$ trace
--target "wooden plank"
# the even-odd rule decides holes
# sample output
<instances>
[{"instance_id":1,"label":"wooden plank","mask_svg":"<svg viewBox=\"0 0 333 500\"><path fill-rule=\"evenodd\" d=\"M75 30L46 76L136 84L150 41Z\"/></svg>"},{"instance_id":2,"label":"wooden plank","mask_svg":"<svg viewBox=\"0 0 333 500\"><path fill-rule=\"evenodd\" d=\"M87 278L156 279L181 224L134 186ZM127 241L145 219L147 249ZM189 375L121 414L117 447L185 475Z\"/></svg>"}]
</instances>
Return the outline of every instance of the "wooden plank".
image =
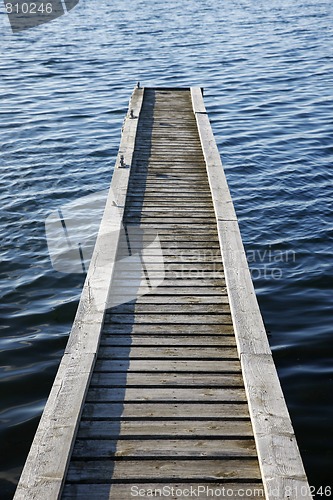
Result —
<instances>
[{"instance_id":1,"label":"wooden plank","mask_svg":"<svg viewBox=\"0 0 333 500\"><path fill-rule=\"evenodd\" d=\"M253 435L250 421L240 420L215 420L211 421L207 420L167 420L163 419L155 420L149 419L145 420L140 420L82 421L78 433L78 438L103 439L125 439L144 438L149 439L153 437L158 437L158 439L186 438L191 438L196 439L201 438L205 439L209 436L216 439L221 439L234 438L238 439L249 438L253 439Z\"/></svg>"},{"instance_id":2,"label":"wooden plank","mask_svg":"<svg viewBox=\"0 0 333 500\"><path fill-rule=\"evenodd\" d=\"M150 259L149 264L160 265L164 264L167 269L171 265L178 264L178 268L181 264L200 267L201 263L204 265L208 263L214 268L224 269L221 264L221 257L218 250L215 255L211 255L212 251L208 249L198 250L190 253L181 249L177 250L162 248L162 252L160 250L159 254L154 254L153 251L146 251ZM137 248L131 246L132 253L141 251L138 244ZM163 255L161 258L161 252Z\"/></svg>"},{"instance_id":3,"label":"wooden plank","mask_svg":"<svg viewBox=\"0 0 333 500\"><path fill-rule=\"evenodd\" d=\"M194 114L199 113L201 113L206 114L206 110L203 98L203 94L202 89L201 89L197 87L191 87L190 91L191 95L191 99L192 107Z\"/></svg>"},{"instance_id":4,"label":"wooden plank","mask_svg":"<svg viewBox=\"0 0 333 500\"><path fill-rule=\"evenodd\" d=\"M78 440L73 451L73 459L113 458L111 459L135 458L152 459L165 458L186 457L190 458L201 457L218 459L235 458L256 457L256 450L254 440L244 439L246 440L236 439L231 440L215 439L178 439L162 440L156 439L124 440L104 440L97 442L94 440Z\"/></svg>"},{"instance_id":5,"label":"wooden plank","mask_svg":"<svg viewBox=\"0 0 333 500\"><path fill-rule=\"evenodd\" d=\"M194 248L202 246L206 248L208 243L211 242L215 249L218 242L216 231L215 233L211 231L209 233L201 231L191 231L190 238L189 237L189 230L178 231L174 231L172 235L169 231L165 231L159 230L158 232L153 228L145 227L143 229L143 233L140 239L138 237L138 241L143 242L152 242L152 237L158 235L160 241L163 247L168 244L176 245L181 248L181 244L186 248ZM131 237L131 242L135 241L135 237ZM140 226L137 226L138 229L141 229ZM191 241L191 247L189 244Z\"/></svg>"},{"instance_id":6,"label":"wooden plank","mask_svg":"<svg viewBox=\"0 0 333 500\"><path fill-rule=\"evenodd\" d=\"M230 313L229 304L218 303L218 302L211 304L207 303L197 303L194 301L190 302L190 300L172 304L167 302L168 301L157 303L150 303L149 299L142 303L142 296L140 302L122 304L111 309L113 314L119 313L122 314L159 314L163 313L180 314L191 314L196 313L209 314Z\"/></svg>"},{"instance_id":7,"label":"wooden plank","mask_svg":"<svg viewBox=\"0 0 333 500\"><path fill-rule=\"evenodd\" d=\"M304 491L304 497L308 500L312 498L310 493L306 476L290 418L276 371L272 356L265 354L243 354L241 358L247 395L251 417L253 425L264 482L266 494L270 498L278 499L277 491Z\"/></svg>"},{"instance_id":8,"label":"wooden plank","mask_svg":"<svg viewBox=\"0 0 333 500\"><path fill-rule=\"evenodd\" d=\"M155 346L144 347L136 346L115 347L111 346L100 346L99 354L98 358L101 360L106 359L150 359L162 358L167 359L186 359L190 358L203 359L215 359L219 360L228 359L238 359L237 349L233 347L189 347L184 346L180 347L168 346L169 347Z\"/></svg>"},{"instance_id":9,"label":"wooden plank","mask_svg":"<svg viewBox=\"0 0 333 500\"><path fill-rule=\"evenodd\" d=\"M160 196L158 198L157 203L154 204L154 200L153 200L148 197L150 192L148 190L143 193L144 195L135 199L132 198L127 204L127 209L137 208L142 209L148 210L152 206L154 207L153 210L160 211L163 215L167 209L172 210L180 212L186 210L188 212L195 209L204 211L208 212L209 210L214 216L213 208L211 204L207 198L202 197L197 201L193 199L189 204L186 199L179 199L179 205L175 206L172 199L168 197L164 198ZM191 191L187 189L188 193ZM181 191L179 194L181 195Z\"/></svg>"},{"instance_id":10,"label":"wooden plank","mask_svg":"<svg viewBox=\"0 0 333 500\"><path fill-rule=\"evenodd\" d=\"M127 371L132 371L171 372L177 371L182 372L211 372L212 374L223 373L239 373L240 365L239 361L233 360L229 361L221 360L206 360L204 361L199 359L185 360L150 360L128 360L96 360L95 372L104 371L112 372Z\"/></svg>"},{"instance_id":11,"label":"wooden plank","mask_svg":"<svg viewBox=\"0 0 333 500\"><path fill-rule=\"evenodd\" d=\"M220 157L211 128L208 116L205 114L196 114L196 118L201 142L204 154L208 176L209 183L212 195L217 220L228 220L237 221L237 217L235 213L230 193L224 173Z\"/></svg>"},{"instance_id":12,"label":"wooden plank","mask_svg":"<svg viewBox=\"0 0 333 500\"><path fill-rule=\"evenodd\" d=\"M146 210L150 209L151 210L155 209L164 210L175 210L174 204L170 200L166 199L162 199L158 201L158 203L153 200L146 199L144 196L140 198L138 194L138 200L133 199L126 202L126 208L138 207ZM211 200L201 199L198 201L193 201L190 205L185 201L180 200L177 206L179 210L190 210L196 209L213 210L213 207L210 201Z\"/></svg>"},{"instance_id":13,"label":"wooden plank","mask_svg":"<svg viewBox=\"0 0 333 500\"><path fill-rule=\"evenodd\" d=\"M189 242L192 236L205 236L207 242L212 235L215 239L216 233L216 223L207 223L204 229L200 223L194 221L190 222L185 225L174 223L170 223L166 222L162 223L147 222L138 224L139 223L131 223L130 221L126 221L126 227L130 230L132 226L136 230L142 229L146 234L167 234L172 232L176 235L181 235L188 238Z\"/></svg>"},{"instance_id":14,"label":"wooden plank","mask_svg":"<svg viewBox=\"0 0 333 500\"><path fill-rule=\"evenodd\" d=\"M195 304L200 305L222 306L225 310L229 306L227 295L198 295L192 296L191 294L187 294L184 289L184 294L174 296L154 294L149 294L149 296L142 296L135 299L135 307L141 307L145 309L149 306L150 309L157 305L163 305L163 310L165 307L169 308L175 306L182 306L190 303L191 305ZM123 307L119 306L124 312L126 308L131 306L131 304L123 305Z\"/></svg>"},{"instance_id":15,"label":"wooden plank","mask_svg":"<svg viewBox=\"0 0 333 500\"><path fill-rule=\"evenodd\" d=\"M208 180L206 172L204 168L197 167L193 168L191 165L187 165L186 171L182 168L178 167L168 168L166 173L166 168L160 169L157 168L151 169L150 166L138 168L137 166L131 175L130 182L136 185L137 182L147 182L147 185L154 185L156 182L169 184L178 181L182 183L190 184L193 182L197 185L205 187L208 186ZM201 167L205 167L203 163Z\"/></svg>"},{"instance_id":16,"label":"wooden plank","mask_svg":"<svg viewBox=\"0 0 333 500\"><path fill-rule=\"evenodd\" d=\"M92 377L91 382L91 387L103 386L116 387L146 387L150 386L165 387L165 386L182 388L187 387L243 387L243 382L241 374L215 374L217 375L202 373L146 373L108 373L103 372L101 373L95 372Z\"/></svg>"},{"instance_id":17,"label":"wooden plank","mask_svg":"<svg viewBox=\"0 0 333 500\"><path fill-rule=\"evenodd\" d=\"M134 294L141 295L141 299L140 304L149 303L149 297L154 297L153 293L156 292L157 288L149 289L146 279L141 278L140 281L141 282L132 280L133 287L130 287L128 281L126 284L126 279L122 280L117 280L118 285L115 287L110 295L110 304L115 303L131 303L133 298ZM179 288L179 294L174 294L168 295L168 287L162 287L158 289L162 292L164 291L167 292L157 296L162 298L165 297L170 300L174 299L176 303L178 297L187 297L186 291ZM196 297L201 297L203 293L207 293L207 289L200 288L204 291L199 296L199 289L196 293ZM199 307L196 312L200 312ZM221 295L222 299L225 296ZM209 298L209 293L207 295Z\"/></svg>"},{"instance_id":18,"label":"wooden plank","mask_svg":"<svg viewBox=\"0 0 333 500\"><path fill-rule=\"evenodd\" d=\"M194 325L209 324L232 324L231 315L227 313L225 314L196 314L194 313L190 315L184 314L171 314L163 313L152 315L154 314L135 314L135 318L132 314L112 314L107 313L105 316L105 323L123 323L130 324L134 322L138 324L142 323L147 324L161 324L165 325L170 324L190 324Z\"/></svg>"},{"instance_id":19,"label":"wooden plank","mask_svg":"<svg viewBox=\"0 0 333 500\"><path fill-rule=\"evenodd\" d=\"M61 361L59 369L18 484L14 498L16 500L26 500L40 498L54 499L59 497L63 483L79 420L97 352L108 294L118 242L118 238L109 238L112 231L120 229L123 209L118 208L118 217L114 218L113 202L123 207L126 196L129 174L129 169L116 169L111 186L91 263L83 289L82 297L64 355ZM124 157L127 165L131 165L137 129L138 120L127 117L119 150ZM140 114L143 92L135 89L129 105L136 116ZM119 167L119 155L115 165Z\"/></svg>"},{"instance_id":20,"label":"wooden plank","mask_svg":"<svg viewBox=\"0 0 333 500\"><path fill-rule=\"evenodd\" d=\"M191 389L185 388L169 388L165 387L161 388L128 388L90 387L86 397L86 402L120 402L124 401L143 402L147 401L154 402L170 401L199 402L219 402L223 401L230 402L246 402L244 389L234 388L199 388L191 387Z\"/></svg>"},{"instance_id":21,"label":"wooden plank","mask_svg":"<svg viewBox=\"0 0 333 500\"><path fill-rule=\"evenodd\" d=\"M142 174L139 178L133 180L130 185L130 190L137 192L138 187L143 189L145 193L164 192L168 193L169 192L182 193L182 188L186 187L193 194L197 193L206 194L207 198L209 198L209 186L207 182L204 182L200 179L174 179L170 177L168 178L156 178L148 181Z\"/></svg>"},{"instance_id":22,"label":"wooden plank","mask_svg":"<svg viewBox=\"0 0 333 500\"><path fill-rule=\"evenodd\" d=\"M166 261L169 264L176 263L180 264L183 260L188 263L192 262L200 264L205 262L213 264L217 263L219 268L224 268L221 264L220 250L216 247L208 248L208 242L197 242L197 246L191 249L187 243L185 238L181 241L175 241L173 244L172 241L161 241L160 235L153 246L149 247L151 239L147 237L145 241L133 240L132 238L129 245L122 243L118 254L119 260L126 256L129 247L132 255L143 252L143 256L150 262L157 262L161 263ZM124 267L122 262L116 262L116 269L123 269ZM160 248L158 247L158 243L160 244Z\"/></svg>"},{"instance_id":23,"label":"wooden plank","mask_svg":"<svg viewBox=\"0 0 333 500\"><path fill-rule=\"evenodd\" d=\"M177 199L181 201L187 200L190 204L192 199L195 200L208 199L208 191L198 191L194 190L188 191L181 191L175 192L174 189L169 188L167 192L162 193L158 190L146 192L144 196L145 200L154 199L158 200L163 198L165 201L166 199L173 200ZM128 199L136 199L134 198L142 199L142 194L138 194L138 192L133 188L127 193Z\"/></svg>"},{"instance_id":24,"label":"wooden plank","mask_svg":"<svg viewBox=\"0 0 333 500\"><path fill-rule=\"evenodd\" d=\"M163 282L157 286L165 285L167 286L171 281L176 280L180 281L180 286L182 286L182 282L187 282L191 280L198 280L202 281L202 286L207 285L210 280L219 280L219 285L224 284L224 272L220 270L211 270L199 269L193 266L186 269L181 269L169 271L168 269L164 270L163 268L154 270L148 269L148 276L144 270L140 273L134 270L124 271L117 271L115 278L115 285L120 285L127 280L129 284L132 280L134 286L138 286L141 284L146 284L147 278L154 283L155 279L159 283L163 278ZM154 289L148 290L146 291L155 291L155 286Z\"/></svg>"},{"instance_id":25,"label":"wooden plank","mask_svg":"<svg viewBox=\"0 0 333 500\"><path fill-rule=\"evenodd\" d=\"M125 345L138 346L173 346L184 347L188 346L200 348L204 346L209 347L216 346L225 347L236 346L234 335L204 335L196 334L194 338L193 335L172 335L168 334L164 335L157 335L154 333L150 335L145 334L129 335L123 335L119 334L107 334L102 336L101 339L100 346L121 346Z\"/></svg>"},{"instance_id":26,"label":"wooden plank","mask_svg":"<svg viewBox=\"0 0 333 500\"><path fill-rule=\"evenodd\" d=\"M205 459L197 460L146 460L142 464L142 459L125 461L113 462L109 460L86 461L72 461L68 473L68 482L75 482L80 481L83 476L85 481L98 482L113 481L130 481L135 484L137 481L148 480L157 480L162 478L187 479L206 481L219 481L236 477L242 480L250 480L248 479L260 480L260 472L256 459L246 458L248 459L241 459L209 460Z\"/></svg>"},{"instance_id":27,"label":"wooden plank","mask_svg":"<svg viewBox=\"0 0 333 500\"><path fill-rule=\"evenodd\" d=\"M153 402L148 402L143 403L129 403L125 402L117 403L86 403L82 415L83 421L88 420L107 421L123 419L134 419L138 420L142 419L146 420L159 418L162 419L190 419L215 421L226 420L234 421L239 420L250 422L250 420L247 403L222 403L218 402L210 403L189 403L179 402L173 403Z\"/></svg>"},{"instance_id":28,"label":"wooden plank","mask_svg":"<svg viewBox=\"0 0 333 500\"><path fill-rule=\"evenodd\" d=\"M217 226L222 245L222 251L231 310L233 315L236 339L240 355L253 353L262 354L270 354L270 349L265 328L258 305L250 273L237 222L233 221L225 221Z\"/></svg>"},{"instance_id":29,"label":"wooden plank","mask_svg":"<svg viewBox=\"0 0 333 500\"><path fill-rule=\"evenodd\" d=\"M174 271L195 269L201 271L223 271L223 265L219 262L213 262L208 259L206 260L200 260L199 262L185 261L180 260L182 259L177 260L179 261L166 263L164 259L160 255L156 258L153 254L148 251L145 252L148 258L147 266L149 266L149 272L154 271L159 271L161 266L165 263L165 269L165 270L170 272ZM126 262L126 272L137 271L138 266L138 262Z\"/></svg>"},{"instance_id":30,"label":"wooden plank","mask_svg":"<svg viewBox=\"0 0 333 500\"><path fill-rule=\"evenodd\" d=\"M103 332L107 334L112 333L116 334L118 333L130 335L137 334L151 334L168 336L169 335L180 335L189 334L194 336L203 334L210 335L215 335L219 336L224 334L229 335L234 332L232 324L223 324L218 325L214 324L207 324L195 325L195 326L184 323L185 324L142 324L144 323L138 324L133 323L131 324L119 324L104 324L103 328Z\"/></svg>"},{"instance_id":31,"label":"wooden plank","mask_svg":"<svg viewBox=\"0 0 333 500\"><path fill-rule=\"evenodd\" d=\"M201 213L192 213L188 209L188 213L171 211L157 212L158 211L151 212L140 210L131 210L129 209L126 216L127 220L131 220L131 223L137 221L141 223L145 223L148 221L158 224L163 223L171 224L172 223L184 224L201 223L205 224L208 223L214 223L215 221L214 216L211 212L207 213L199 212Z\"/></svg>"},{"instance_id":32,"label":"wooden plank","mask_svg":"<svg viewBox=\"0 0 333 500\"><path fill-rule=\"evenodd\" d=\"M164 494L169 500L188 500L190 495L203 498L220 498L224 494L232 499L241 498L245 498L248 500L256 500L265 498L263 488L259 483L235 482L231 477L230 482L223 481L223 482L216 481L208 483L200 480L200 484L194 483L170 482L140 482L140 484L75 484L70 484L66 485L62 498L66 500L76 498L82 500L90 500L93 498L97 500L103 500L111 498L118 500L127 500L133 496L144 497L149 498L149 496L159 498Z\"/></svg>"},{"instance_id":33,"label":"wooden plank","mask_svg":"<svg viewBox=\"0 0 333 500\"><path fill-rule=\"evenodd\" d=\"M199 299L204 298L215 297L217 293L220 293L221 301L223 301L225 297L225 287L221 286L198 285L192 287L187 285L189 280L186 280L187 286L181 286L183 282L174 284L179 286L168 286L171 281L164 281L163 286L161 285L156 288L147 295L145 295L138 297L137 301L142 300L142 301L156 298L162 301L164 297L166 301L171 300L171 297L175 297L175 302L183 297L187 298L190 294ZM126 290L132 301L132 294L134 283L132 286L130 282L123 282L122 280L118 280L123 295L126 296ZM140 291L139 286L137 286L138 294Z\"/></svg>"}]
</instances>

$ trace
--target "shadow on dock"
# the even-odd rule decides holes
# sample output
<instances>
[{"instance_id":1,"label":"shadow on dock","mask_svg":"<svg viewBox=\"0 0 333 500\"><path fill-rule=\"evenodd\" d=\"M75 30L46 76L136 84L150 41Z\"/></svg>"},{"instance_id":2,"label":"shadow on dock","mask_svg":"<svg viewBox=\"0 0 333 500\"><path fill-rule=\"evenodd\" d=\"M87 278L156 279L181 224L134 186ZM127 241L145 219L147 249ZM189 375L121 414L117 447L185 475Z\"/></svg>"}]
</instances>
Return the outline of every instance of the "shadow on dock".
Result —
<instances>
[{"instance_id":1,"label":"shadow on dock","mask_svg":"<svg viewBox=\"0 0 333 500\"><path fill-rule=\"evenodd\" d=\"M132 401L126 401L126 392L128 387L133 387L128 382L128 372L135 373L131 368L131 351L133 327L135 323L135 310L137 303L137 297L151 292L164 276L164 268L156 278L156 268L153 268L154 274L150 276L149 267L156 257L156 248L159 244L157 231L153 229L145 229L140 226L146 187L149 160L151 153L151 145L155 91L150 91L149 99L145 99L143 104L144 112L144 120L139 120L137 139L141 147L135 150L129 183L123 225L120 235L115 269L102 332L99 351L90 386L87 395L67 477L63 498L79 497L79 491L76 492L76 477L81 477L88 458L93 461L97 450L101 457L101 451L98 441L103 444L102 457L109 460L107 474L111 482L98 490L98 499L111 499L114 469L117 461L122 459L117 452L122 423L131 420L139 420L140 416L129 416L125 406ZM163 265L160 255L157 262Z\"/></svg>"}]
</instances>

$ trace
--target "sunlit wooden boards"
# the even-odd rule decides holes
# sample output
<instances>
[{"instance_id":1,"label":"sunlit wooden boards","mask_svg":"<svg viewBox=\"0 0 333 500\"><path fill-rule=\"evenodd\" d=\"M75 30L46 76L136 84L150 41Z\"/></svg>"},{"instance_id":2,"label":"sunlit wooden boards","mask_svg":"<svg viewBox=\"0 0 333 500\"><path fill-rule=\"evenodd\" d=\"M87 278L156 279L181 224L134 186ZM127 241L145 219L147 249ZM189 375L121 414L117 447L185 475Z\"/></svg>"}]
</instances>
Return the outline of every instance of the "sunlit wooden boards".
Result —
<instances>
[{"instance_id":1,"label":"sunlit wooden boards","mask_svg":"<svg viewBox=\"0 0 333 500\"><path fill-rule=\"evenodd\" d=\"M131 488L177 487L170 498L186 498L187 487L210 486L227 488L236 496L241 487L253 498L263 491L261 476L234 334L216 225L216 218L189 89L176 91L145 89L124 214L124 222L129 231L138 225L142 233L130 241L132 252L139 251L142 241L149 241L149 235L158 235L163 257L157 257L147 264L149 277L154 277L163 268L163 279L159 286L140 296L140 290L147 286L144 268L137 284L137 268L129 262L115 271L113 285L120 293L129 295L135 286L139 297L107 310L96 364L88 392L62 498L131 498ZM124 236L123 242L125 249L128 243Z\"/></svg>"}]
</instances>

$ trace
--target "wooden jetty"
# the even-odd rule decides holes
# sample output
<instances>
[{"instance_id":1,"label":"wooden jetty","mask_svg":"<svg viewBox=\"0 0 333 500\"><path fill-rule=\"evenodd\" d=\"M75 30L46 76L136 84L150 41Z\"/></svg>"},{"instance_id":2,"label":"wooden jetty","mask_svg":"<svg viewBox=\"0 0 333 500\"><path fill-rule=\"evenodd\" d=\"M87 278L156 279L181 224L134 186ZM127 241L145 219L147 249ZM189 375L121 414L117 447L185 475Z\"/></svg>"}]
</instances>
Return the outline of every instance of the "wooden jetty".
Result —
<instances>
[{"instance_id":1,"label":"wooden jetty","mask_svg":"<svg viewBox=\"0 0 333 500\"><path fill-rule=\"evenodd\" d=\"M198 493L197 498L310 499L309 487L258 306L231 198L200 88L137 88L133 93L124 123L121 143L104 215L71 334L15 494L15 500L92 499L114 499L147 498L160 492L173 499L182 499Z\"/></svg>"}]
</instances>

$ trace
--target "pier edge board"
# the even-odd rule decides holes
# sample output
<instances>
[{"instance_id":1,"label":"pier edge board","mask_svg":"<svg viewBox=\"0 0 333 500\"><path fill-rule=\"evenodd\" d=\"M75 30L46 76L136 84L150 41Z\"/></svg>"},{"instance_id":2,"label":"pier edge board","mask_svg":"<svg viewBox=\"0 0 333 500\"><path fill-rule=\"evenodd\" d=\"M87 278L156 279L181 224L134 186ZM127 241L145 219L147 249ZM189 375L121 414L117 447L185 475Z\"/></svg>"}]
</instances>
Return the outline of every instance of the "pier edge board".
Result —
<instances>
[{"instance_id":1,"label":"pier edge board","mask_svg":"<svg viewBox=\"0 0 333 500\"><path fill-rule=\"evenodd\" d=\"M292 425L277 373L256 296L243 245L236 215L219 153L206 110L200 88L191 87L192 106L196 119L214 205L225 276L235 334L256 445L265 493L266 500L277 500L287 497L287 491L297 492L301 490L306 494L301 497L307 500L312 499L308 482Z\"/></svg>"},{"instance_id":2,"label":"pier edge board","mask_svg":"<svg viewBox=\"0 0 333 500\"><path fill-rule=\"evenodd\" d=\"M129 110L124 122L119 150L104 213L76 315L64 354L61 360L57 374L41 418L14 496L14 500L32 500L41 499L56 500L60 498L86 395L96 359L104 317L119 239L119 232L121 228L128 183L135 144L139 116L143 99L143 89L134 89L129 104ZM118 231L118 237L109 239L108 237L112 231ZM120 169L121 155L126 166ZM115 215L113 206L117 211L117 218L111 217ZM133 109L133 118L129 113ZM105 272L106 264L109 272Z\"/></svg>"}]
</instances>

